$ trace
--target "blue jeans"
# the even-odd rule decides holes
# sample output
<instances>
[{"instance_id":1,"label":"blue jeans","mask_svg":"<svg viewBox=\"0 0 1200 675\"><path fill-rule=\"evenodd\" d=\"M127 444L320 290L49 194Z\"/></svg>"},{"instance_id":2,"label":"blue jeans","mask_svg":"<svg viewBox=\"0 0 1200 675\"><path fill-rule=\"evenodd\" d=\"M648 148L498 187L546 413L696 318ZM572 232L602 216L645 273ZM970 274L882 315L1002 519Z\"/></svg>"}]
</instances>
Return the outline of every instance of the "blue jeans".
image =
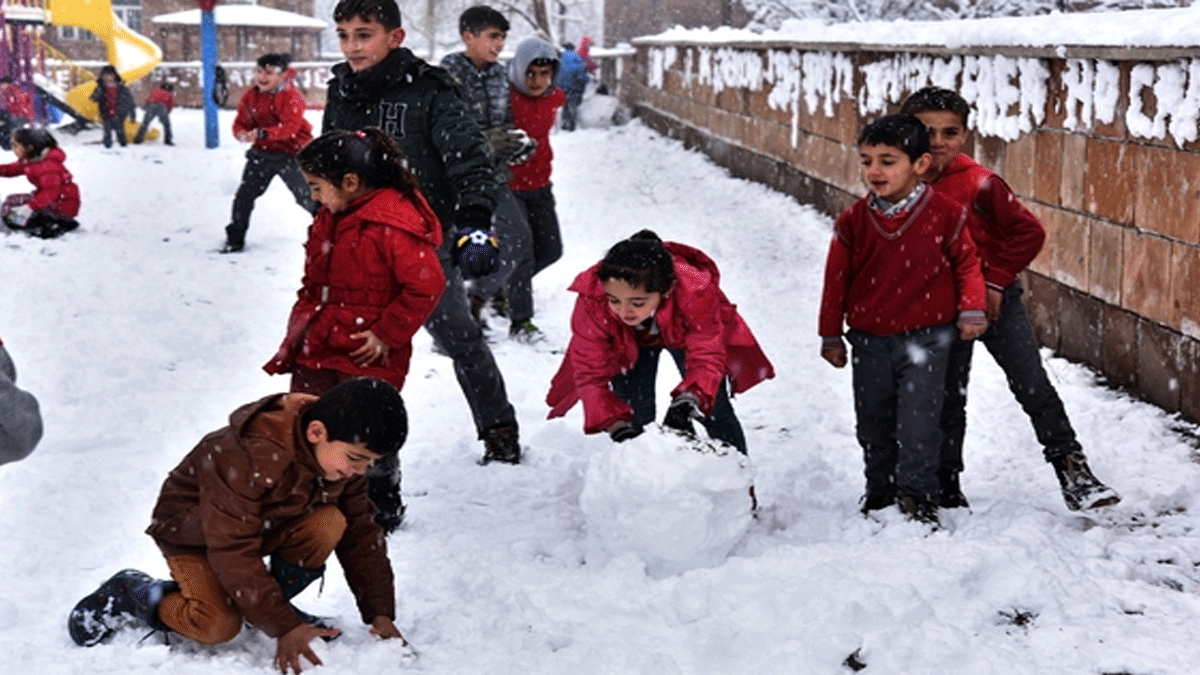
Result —
<instances>
[{"instance_id":1,"label":"blue jeans","mask_svg":"<svg viewBox=\"0 0 1200 675\"><path fill-rule=\"evenodd\" d=\"M638 358L633 368L615 377L612 382L612 392L632 407L634 414L633 425L640 429L653 422L656 416L655 391L658 361L662 348L640 347ZM740 423L733 410L727 391L726 382L723 382L714 400L712 414L700 420L710 437L733 446L742 454L747 454L746 440ZM685 375L685 352L681 349L668 349L681 375Z\"/></svg>"},{"instance_id":2,"label":"blue jeans","mask_svg":"<svg viewBox=\"0 0 1200 675\"><path fill-rule=\"evenodd\" d=\"M881 493L894 483L898 495L936 503L940 496L940 485L936 474L942 438L939 422L943 405L943 391L950 348L957 335L956 326L949 324L914 330L892 336L878 336L852 329L846 335L853 348L852 363L857 437L864 454L865 474L868 492Z\"/></svg>"},{"instance_id":3,"label":"blue jeans","mask_svg":"<svg viewBox=\"0 0 1200 675\"><path fill-rule=\"evenodd\" d=\"M1010 389L1030 420L1047 461L1081 448L1061 400L1045 372L1039 352L1040 348L1028 319L1021 297L1023 289L1018 282L1005 289L999 317L977 341L982 342L1005 374ZM951 349L945 388L945 400L940 424L944 437L941 453L939 472L960 472L963 468L963 447L966 423L966 400L974 341L957 340Z\"/></svg>"}]
</instances>

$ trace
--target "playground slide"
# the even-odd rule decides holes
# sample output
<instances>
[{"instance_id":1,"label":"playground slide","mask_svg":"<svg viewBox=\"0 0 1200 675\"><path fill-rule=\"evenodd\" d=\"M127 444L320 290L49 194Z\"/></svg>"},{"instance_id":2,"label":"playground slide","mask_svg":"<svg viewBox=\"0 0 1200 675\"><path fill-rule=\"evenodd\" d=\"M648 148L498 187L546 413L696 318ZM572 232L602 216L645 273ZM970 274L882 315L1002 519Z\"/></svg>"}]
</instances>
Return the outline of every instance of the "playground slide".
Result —
<instances>
[{"instance_id":1,"label":"playground slide","mask_svg":"<svg viewBox=\"0 0 1200 675\"><path fill-rule=\"evenodd\" d=\"M69 26L86 29L94 34L107 46L107 61L114 66L126 83L149 75L161 61L162 53L157 44L130 29L120 22L112 8L111 0L47 0L48 23L57 26ZM73 88L66 93L65 100L74 110L95 122L99 121L97 105L89 99L96 85L92 82L86 82ZM127 134L130 138L136 133L137 125L127 121Z\"/></svg>"}]
</instances>

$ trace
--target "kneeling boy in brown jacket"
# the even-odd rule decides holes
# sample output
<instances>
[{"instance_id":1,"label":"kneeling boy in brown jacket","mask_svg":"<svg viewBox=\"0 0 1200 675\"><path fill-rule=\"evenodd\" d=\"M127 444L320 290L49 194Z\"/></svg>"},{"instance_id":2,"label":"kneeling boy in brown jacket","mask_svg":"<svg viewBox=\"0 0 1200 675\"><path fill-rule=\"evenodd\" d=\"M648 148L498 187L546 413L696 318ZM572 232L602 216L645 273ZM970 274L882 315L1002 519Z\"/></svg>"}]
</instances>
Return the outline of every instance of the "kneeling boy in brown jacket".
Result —
<instances>
[{"instance_id":1,"label":"kneeling boy in brown jacket","mask_svg":"<svg viewBox=\"0 0 1200 675\"><path fill-rule=\"evenodd\" d=\"M370 377L343 382L319 398L303 394L276 394L243 406L230 415L230 425L209 434L172 470L164 483L148 531L164 554L174 581L156 580L136 570L122 570L77 604L67 623L74 642L88 647L110 637L129 615L153 628L169 630L204 644L224 643L239 634L244 619L278 641L274 664L283 672L300 672L300 654L316 665L321 663L308 644L315 637L331 638L341 633L297 609L288 601L324 573L326 558L335 551L362 617L375 635L404 639L396 627L393 575L382 530L373 521L375 509L367 498L366 468L374 461L398 452L407 434L407 417L400 395L392 385Z\"/></svg>"}]
</instances>

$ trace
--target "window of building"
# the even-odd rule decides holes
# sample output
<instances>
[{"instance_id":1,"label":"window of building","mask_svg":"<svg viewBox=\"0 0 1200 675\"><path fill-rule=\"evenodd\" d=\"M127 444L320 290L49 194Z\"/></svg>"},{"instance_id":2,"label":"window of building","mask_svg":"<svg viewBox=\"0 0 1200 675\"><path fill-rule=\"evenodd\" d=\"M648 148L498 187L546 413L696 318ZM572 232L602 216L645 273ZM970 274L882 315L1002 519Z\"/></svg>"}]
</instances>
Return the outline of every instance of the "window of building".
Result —
<instances>
[{"instance_id":1,"label":"window of building","mask_svg":"<svg viewBox=\"0 0 1200 675\"><path fill-rule=\"evenodd\" d=\"M114 12L123 23L128 27L136 31L141 31L143 20L142 0L112 0L113 8Z\"/></svg>"}]
</instances>

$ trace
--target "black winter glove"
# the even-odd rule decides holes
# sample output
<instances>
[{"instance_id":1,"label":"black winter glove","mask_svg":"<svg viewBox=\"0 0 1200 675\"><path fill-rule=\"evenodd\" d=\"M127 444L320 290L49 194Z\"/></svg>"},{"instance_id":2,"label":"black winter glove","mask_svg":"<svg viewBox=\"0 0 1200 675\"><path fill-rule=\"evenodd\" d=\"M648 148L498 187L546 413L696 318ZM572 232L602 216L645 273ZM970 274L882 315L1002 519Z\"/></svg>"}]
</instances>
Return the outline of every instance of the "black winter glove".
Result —
<instances>
[{"instance_id":1,"label":"black winter glove","mask_svg":"<svg viewBox=\"0 0 1200 675\"><path fill-rule=\"evenodd\" d=\"M510 133L514 135L521 141L521 147L510 156L507 160L508 165L512 166L521 164L533 157L537 149L537 141L529 136L524 130L516 129Z\"/></svg>"},{"instance_id":2,"label":"black winter glove","mask_svg":"<svg viewBox=\"0 0 1200 675\"><path fill-rule=\"evenodd\" d=\"M702 418L696 401L691 395L681 395L673 400L663 419L662 426L688 436L695 436L695 431L692 420Z\"/></svg>"},{"instance_id":3,"label":"black winter glove","mask_svg":"<svg viewBox=\"0 0 1200 675\"><path fill-rule=\"evenodd\" d=\"M613 441L619 443L629 440L638 436L642 433L641 429L628 422L621 422L611 427L608 433Z\"/></svg>"},{"instance_id":4,"label":"black winter glove","mask_svg":"<svg viewBox=\"0 0 1200 675\"><path fill-rule=\"evenodd\" d=\"M491 227L491 216L483 207L471 206L460 210L457 220L453 253L455 262L459 267L464 278L469 279L485 276L495 271L499 261L499 244Z\"/></svg>"}]
</instances>

